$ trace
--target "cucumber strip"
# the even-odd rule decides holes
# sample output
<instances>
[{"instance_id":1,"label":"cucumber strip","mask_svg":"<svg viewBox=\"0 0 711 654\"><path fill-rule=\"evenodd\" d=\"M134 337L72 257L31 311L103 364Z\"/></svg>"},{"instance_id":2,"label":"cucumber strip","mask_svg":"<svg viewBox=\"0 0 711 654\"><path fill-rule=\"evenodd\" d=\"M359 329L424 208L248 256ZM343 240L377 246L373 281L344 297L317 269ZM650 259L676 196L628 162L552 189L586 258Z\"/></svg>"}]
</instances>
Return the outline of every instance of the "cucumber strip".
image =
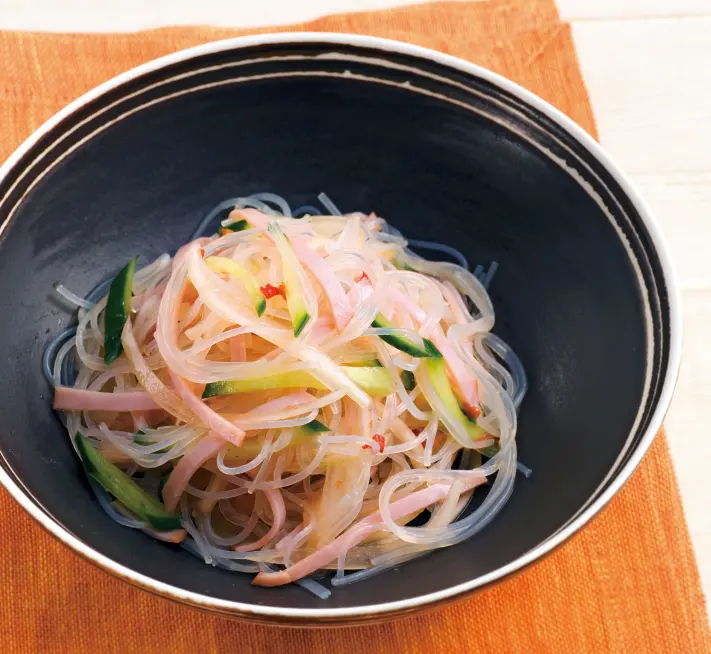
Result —
<instances>
[{"instance_id":1,"label":"cucumber strip","mask_svg":"<svg viewBox=\"0 0 711 654\"><path fill-rule=\"evenodd\" d=\"M374 359L365 360L357 362L350 362L346 364L348 367L382 367L381 362L376 358L372 358Z\"/></svg>"},{"instance_id":2,"label":"cucumber strip","mask_svg":"<svg viewBox=\"0 0 711 654\"><path fill-rule=\"evenodd\" d=\"M312 420L312 421L304 425L298 429L310 434L323 433L330 431L328 427L319 421L317 420Z\"/></svg>"},{"instance_id":3,"label":"cucumber strip","mask_svg":"<svg viewBox=\"0 0 711 654\"><path fill-rule=\"evenodd\" d=\"M247 220L241 219L234 222L230 223L226 225L221 225L218 230L218 234L221 236L225 235L226 233L243 231L251 228L252 227Z\"/></svg>"},{"instance_id":4,"label":"cucumber strip","mask_svg":"<svg viewBox=\"0 0 711 654\"><path fill-rule=\"evenodd\" d=\"M500 450L500 446L497 444L495 445L491 445L485 448L478 450L482 455L491 458L497 454Z\"/></svg>"},{"instance_id":5,"label":"cucumber strip","mask_svg":"<svg viewBox=\"0 0 711 654\"><path fill-rule=\"evenodd\" d=\"M314 420L302 426L294 428L294 432L291 441L287 447L295 447L304 444L310 439L319 434L329 432L329 428L318 420ZM263 442L252 439L247 439L238 447L230 448L225 458L225 461L237 459L252 458L256 457L261 451L263 446Z\"/></svg>"},{"instance_id":6,"label":"cucumber strip","mask_svg":"<svg viewBox=\"0 0 711 654\"><path fill-rule=\"evenodd\" d=\"M286 236L276 222L271 222L268 226L268 232L272 237L282 260L287 306L291 317L294 337L298 337L310 319L305 299L304 290L301 284L299 272L300 264Z\"/></svg>"},{"instance_id":7,"label":"cucumber strip","mask_svg":"<svg viewBox=\"0 0 711 654\"><path fill-rule=\"evenodd\" d=\"M381 335L380 338L391 346L408 354L414 357L423 358L433 356L429 346L434 347L428 339L423 339L424 344L424 348L420 347L410 339L406 337L394 335ZM375 318L371 324L372 327L377 328L391 329L396 327L380 312Z\"/></svg>"},{"instance_id":8,"label":"cucumber strip","mask_svg":"<svg viewBox=\"0 0 711 654\"><path fill-rule=\"evenodd\" d=\"M401 380L406 390L410 392L415 389L416 383L414 373L410 371L404 370L401 375Z\"/></svg>"},{"instance_id":9,"label":"cucumber strip","mask_svg":"<svg viewBox=\"0 0 711 654\"><path fill-rule=\"evenodd\" d=\"M207 384L202 395L202 399L223 395L278 389L301 388L324 388L308 371L292 371L291 372L279 373L263 377L213 382Z\"/></svg>"},{"instance_id":10,"label":"cucumber strip","mask_svg":"<svg viewBox=\"0 0 711 654\"><path fill-rule=\"evenodd\" d=\"M389 395L395 391L393 383L387 370L381 367L342 367L341 369L351 380L372 397L381 397Z\"/></svg>"},{"instance_id":11,"label":"cucumber strip","mask_svg":"<svg viewBox=\"0 0 711 654\"><path fill-rule=\"evenodd\" d=\"M428 373L432 387L447 409L458 422L462 424L473 441L480 440L487 434L486 430L479 426L462 411L458 400L452 388L447 375L445 362L438 350L432 345L434 351L430 357L425 361L426 369Z\"/></svg>"},{"instance_id":12,"label":"cucumber strip","mask_svg":"<svg viewBox=\"0 0 711 654\"><path fill-rule=\"evenodd\" d=\"M133 443L140 446L150 446L156 443L146 438L144 432L139 430L134 434ZM170 447L166 447L155 452L157 454L167 453L170 449Z\"/></svg>"},{"instance_id":13,"label":"cucumber strip","mask_svg":"<svg viewBox=\"0 0 711 654\"><path fill-rule=\"evenodd\" d=\"M116 466L108 461L81 433L76 433L75 438L75 443L87 473L92 477L109 493L128 509L150 525L155 531L168 531L182 528L179 516L166 510L163 504L140 488L132 479Z\"/></svg>"},{"instance_id":14,"label":"cucumber strip","mask_svg":"<svg viewBox=\"0 0 711 654\"><path fill-rule=\"evenodd\" d=\"M277 373L265 377L213 382L207 384L202 395L202 399L223 395L278 389L303 388L325 389L327 388L307 371L292 371L283 373ZM394 392L394 387L387 371L381 367L354 367L344 366L339 369L364 391L372 397L381 397Z\"/></svg>"},{"instance_id":15,"label":"cucumber strip","mask_svg":"<svg viewBox=\"0 0 711 654\"><path fill-rule=\"evenodd\" d=\"M205 264L214 272L224 274L233 275L239 279L245 286L252 300L255 311L260 318L266 309L266 299L262 293L258 282L254 275L245 267L241 264L227 257L213 256L205 259Z\"/></svg>"},{"instance_id":16,"label":"cucumber strip","mask_svg":"<svg viewBox=\"0 0 711 654\"><path fill-rule=\"evenodd\" d=\"M104 361L108 366L120 357L123 351L121 337L124 326L129 317L131 309L132 285L137 257L133 257L117 275L111 283L106 305L105 314Z\"/></svg>"}]
</instances>

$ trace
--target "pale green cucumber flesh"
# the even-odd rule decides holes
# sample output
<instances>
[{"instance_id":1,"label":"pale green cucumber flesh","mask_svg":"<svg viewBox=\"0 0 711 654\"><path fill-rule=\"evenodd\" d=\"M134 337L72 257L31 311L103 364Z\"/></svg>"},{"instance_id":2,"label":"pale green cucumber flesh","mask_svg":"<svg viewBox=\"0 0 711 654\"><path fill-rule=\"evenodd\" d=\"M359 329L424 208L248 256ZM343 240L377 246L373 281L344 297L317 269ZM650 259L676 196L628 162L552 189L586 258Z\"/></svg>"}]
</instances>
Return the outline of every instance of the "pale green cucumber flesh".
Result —
<instances>
[{"instance_id":1,"label":"pale green cucumber flesh","mask_svg":"<svg viewBox=\"0 0 711 654\"><path fill-rule=\"evenodd\" d=\"M434 356L426 360L427 368L433 388L448 410L466 429L468 433L474 441L478 440L485 436L487 432L479 426L463 412L447 376L445 363L443 358Z\"/></svg>"},{"instance_id":2,"label":"pale green cucumber flesh","mask_svg":"<svg viewBox=\"0 0 711 654\"><path fill-rule=\"evenodd\" d=\"M207 384L202 395L203 399L224 395L277 389L308 388L325 389L326 387L307 371L291 371L258 378L252 378L213 382ZM341 371L364 391L373 397L381 397L394 392L394 387L386 370L381 367L356 367L342 366Z\"/></svg>"}]
</instances>

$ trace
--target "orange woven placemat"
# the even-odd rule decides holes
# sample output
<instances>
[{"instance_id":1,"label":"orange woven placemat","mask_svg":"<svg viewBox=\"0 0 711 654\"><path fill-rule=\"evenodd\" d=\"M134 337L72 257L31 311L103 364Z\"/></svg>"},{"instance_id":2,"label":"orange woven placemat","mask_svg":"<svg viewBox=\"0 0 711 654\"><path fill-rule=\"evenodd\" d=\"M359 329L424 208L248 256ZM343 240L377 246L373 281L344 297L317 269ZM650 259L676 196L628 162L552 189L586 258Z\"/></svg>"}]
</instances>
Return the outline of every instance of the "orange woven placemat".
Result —
<instances>
[{"instance_id":1,"label":"orange woven placemat","mask_svg":"<svg viewBox=\"0 0 711 654\"><path fill-rule=\"evenodd\" d=\"M333 630L282 629L245 624L208 616L139 591L90 566L52 539L20 509L4 491L0 491L0 574L0 650L5 653L56 652L232 652L347 653L351 652L429 654L469 652L711 652L711 643L703 598L666 441L659 437L638 471L610 506L572 541L535 567L471 599L416 617L378 626ZM593 116L578 67L568 24L560 22L552 0L486 0L468 3L439 3L381 12L334 16L283 29L354 32L400 39L454 54L505 74L553 103L595 135ZM142 62L187 46L239 34L231 29L183 28L124 35L73 35L0 33L0 160L45 119L81 93L112 76Z\"/></svg>"}]
</instances>

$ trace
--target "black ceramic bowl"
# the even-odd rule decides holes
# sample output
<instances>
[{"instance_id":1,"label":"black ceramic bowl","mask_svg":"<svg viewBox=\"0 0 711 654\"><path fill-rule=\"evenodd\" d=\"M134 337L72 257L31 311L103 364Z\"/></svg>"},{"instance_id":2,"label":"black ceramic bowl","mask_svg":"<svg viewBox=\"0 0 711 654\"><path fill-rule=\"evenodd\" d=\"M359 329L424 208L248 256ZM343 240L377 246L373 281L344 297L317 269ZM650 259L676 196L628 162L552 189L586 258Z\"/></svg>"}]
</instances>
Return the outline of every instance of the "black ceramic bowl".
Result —
<instances>
[{"instance_id":1,"label":"black ceramic bowl","mask_svg":"<svg viewBox=\"0 0 711 654\"><path fill-rule=\"evenodd\" d=\"M181 52L128 72L82 97L38 130L0 170L0 301L5 316L0 326L0 359L5 363L0 385L0 480L29 513L71 548L108 571L162 595L219 613L278 623L356 622L406 613L469 593L523 568L556 547L587 522L621 487L650 445L669 403L681 355L679 303L671 269L656 223L625 177L591 138L551 106L507 80L463 61L405 44L357 36L294 34L236 39ZM474 538L363 582L337 590L323 602L296 587L269 589L250 586L250 577L210 567L189 554L113 523L97 504L51 405L51 391L40 372L43 346L73 318L52 296L57 281L84 293L138 252L144 262L187 241L203 213L223 198L268 190L280 193L296 205L310 203L324 190L345 210L377 211L409 236L454 244L474 262L500 261L492 292L497 318L495 332L514 346L530 376L530 390L521 410L518 437L521 458L535 473L519 483L499 517Z\"/></svg>"}]
</instances>

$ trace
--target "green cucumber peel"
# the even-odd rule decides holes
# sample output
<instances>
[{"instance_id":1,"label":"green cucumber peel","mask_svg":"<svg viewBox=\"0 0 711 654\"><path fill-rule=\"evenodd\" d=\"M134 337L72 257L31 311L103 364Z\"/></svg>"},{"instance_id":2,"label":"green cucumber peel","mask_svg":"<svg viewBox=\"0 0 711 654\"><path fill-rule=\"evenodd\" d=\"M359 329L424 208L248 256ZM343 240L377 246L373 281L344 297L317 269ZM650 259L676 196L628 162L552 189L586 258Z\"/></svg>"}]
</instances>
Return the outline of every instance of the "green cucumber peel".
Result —
<instances>
[{"instance_id":1,"label":"green cucumber peel","mask_svg":"<svg viewBox=\"0 0 711 654\"><path fill-rule=\"evenodd\" d=\"M434 356L441 356L436 347L427 339L423 339L423 343L424 347L421 347L410 339L406 337L395 335L380 335L379 337L385 342L397 349L417 358L424 358ZM377 328L391 329L396 327L380 312L375 318L371 324L372 327Z\"/></svg>"},{"instance_id":2,"label":"green cucumber peel","mask_svg":"<svg viewBox=\"0 0 711 654\"><path fill-rule=\"evenodd\" d=\"M234 222L230 223L226 225L221 225L218 231L219 235L222 236L229 232L240 232L251 228L252 227L247 220L241 219Z\"/></svg>"},{"instance_id":3,"label":"green cucumber peel","mask_svg":"<svg viewBox=\"0 0 711 654\"><path fill-rule=\"evenodd\" d=\"M102 487L125 507L147 523L157 531L171 531L182 527L179 515L169 512L161 502L147 493L141 488L125 473L115 465L107 460L91 443L89 439L78 432L75 436L75 443L87 474L97 481Z\"/></svg>"},{"instance_id":4,"label":"green cucumber peel","mask_svg":"<svg viewBox=\"0 0 711 654\"><path fill-rule=\"evenodd\" d=\"M413 372L405 370L401 375L401 380L406 391L410 392L414 389L416 385L416 381Z\"/></svg>"},{"instance_id":5,"label":"green cucumber peel","mask_svg":"<svg viewBox=\"0 0 711 654\"><path fill-rule=\"evenodd\" d=\"M324 424L317 420L312 420L312 421L300 427L301 430L307 433L313 434L320 433L325 433L331 430Z\"/></svg>"},{"instance_id":6,"label":"green cucumber peel","mask_svg":"<svg viewBox=\"0 0 711 654\"><path fill-rule=\"evenodd\" d=\"M125 267L121 269L112 282L109 291L105 312L104 362L109 366L124 352L121 338L124 326L129 318L131 310L132 284L137 259L137 255L127 263Z\"/></svg>"}]
</instances>

